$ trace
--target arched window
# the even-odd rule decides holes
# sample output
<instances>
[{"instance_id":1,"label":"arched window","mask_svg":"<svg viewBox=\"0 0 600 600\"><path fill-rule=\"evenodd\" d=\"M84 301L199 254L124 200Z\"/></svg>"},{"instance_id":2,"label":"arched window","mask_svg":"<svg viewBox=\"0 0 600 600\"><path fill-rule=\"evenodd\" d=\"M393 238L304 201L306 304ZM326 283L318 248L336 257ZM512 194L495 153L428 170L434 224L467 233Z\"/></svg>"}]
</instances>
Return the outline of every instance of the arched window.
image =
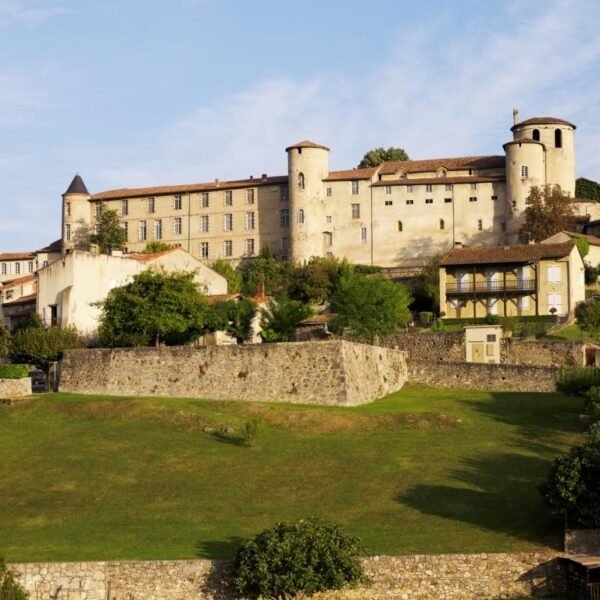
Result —
<instances>
[{"instance_id":1,"label":"arched window","mask_svg":"<svg viewBox=\"0 0 600 600\"><path fill-rule=\"evenodd\" d=\"M304 175L303 173L299 173L298 176L298 187L302 189L306 188L305 187L305 180Z\"/></svg>"},{"instance_id":2,"label":"arched window","mask_svg":"<svg viewBox=\"0 0 600 600\"><path fill-rule=\"evenodd\" d=\"M403 230L403 225L402 221L398 221L397 224L397 228L398 232L402 232Z\"/></svg>"},{"instance_id":3,"label":"arched window","mask_svg":"<svg viewBox=\"0 0 600 600\"><path fill-rule=\"evenodd\" d=\"M305 217L304 216L304 210L302 209L301 208L298 212L298 223L300 224L304 224Z\"/></svg>"},{"instance_id":4,"label":"arched window","mask_svg":"<svg viewBox=\"0 0 600 600\"><path fill-rule=\"evenodd\" d=\"M442 219L440 219L439 224L440 230L444 230L445 228L445 221Z\"/></svg>"},{"instance_id":5,"label":"arched window","mask_svg":"<svg viewBox=\"0 0 600 600\"><path fill-rule=\"evenodd\" d=\"M556 129L554 133L555 143L555 147L558 148L562 148L562 132L560 129Z\"/></svg>"},{"instance_id":6,"label":"arched window","mask_svg":"<svg viewBox=\"0 0 600 600\"><path fill-rule=\"evenodd\" d=\"M534 129L532 133L532 139L536 141L540 141L540 133L539 129Z\"/></svg>"}]
</instances>

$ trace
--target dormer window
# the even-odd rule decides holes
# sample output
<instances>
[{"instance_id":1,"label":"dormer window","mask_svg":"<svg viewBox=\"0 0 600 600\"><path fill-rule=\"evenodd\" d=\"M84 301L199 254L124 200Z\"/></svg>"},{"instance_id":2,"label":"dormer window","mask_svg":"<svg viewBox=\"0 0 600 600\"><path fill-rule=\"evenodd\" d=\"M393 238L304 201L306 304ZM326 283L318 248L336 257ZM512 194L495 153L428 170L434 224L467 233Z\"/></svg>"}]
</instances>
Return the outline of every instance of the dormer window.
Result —
<instances>
[{"instance_id":1,"label":"dormer window","mask_svg":"<svg viewBox=\"0 0 600 600\"><path fill-rule=\"evenodd\" d=\"M442 168L439 168L437 172L437 177L446 177L446 170Z\"/></svg>"}]
</instances>

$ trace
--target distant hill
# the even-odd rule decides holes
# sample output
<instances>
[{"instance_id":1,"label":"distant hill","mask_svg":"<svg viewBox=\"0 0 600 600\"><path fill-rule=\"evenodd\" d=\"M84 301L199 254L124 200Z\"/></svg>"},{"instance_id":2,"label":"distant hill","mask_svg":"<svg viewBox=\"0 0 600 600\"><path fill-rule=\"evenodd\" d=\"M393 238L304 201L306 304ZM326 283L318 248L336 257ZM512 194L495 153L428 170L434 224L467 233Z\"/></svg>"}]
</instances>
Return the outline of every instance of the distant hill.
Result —
<instances>
[{"instance_id":1,"label":"distant hill","mask_svg":"<svg viewBox=\"0 0 600 600\"><path fill-rule=\"evenodd\" d=\"M576 180L575 197L583 199L588 199L593 201L600 202L600 183L581 177Z\"/></svg>"}]
</instances>

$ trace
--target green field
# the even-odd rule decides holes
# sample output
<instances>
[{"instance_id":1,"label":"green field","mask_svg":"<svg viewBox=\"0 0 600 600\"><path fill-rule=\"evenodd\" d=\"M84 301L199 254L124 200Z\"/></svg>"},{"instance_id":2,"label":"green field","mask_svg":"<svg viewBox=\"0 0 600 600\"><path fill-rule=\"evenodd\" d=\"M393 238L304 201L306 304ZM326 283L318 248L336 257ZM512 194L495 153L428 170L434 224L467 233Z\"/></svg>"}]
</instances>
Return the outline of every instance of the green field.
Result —
<instances>
[{"instance_id":1,"label":"green field","mask_svg":"<svg viewBox=\"0 0 600 600\"><path fill-rule=\"evenodd\" d=\"M238 543L277 521L316 514L339 522L347 532L360 536L370 552L392 554L531 550L544 545L559 546L560 524L550 519L540 503L537 488L554 456L582 439L581 401L558 394L500 393L434 389L412 386L370 405L349 409L182 399L120 398L49 394L22 406L0 406L0 495L2 506L0 525L0 554L10 561L231 557ZM239 435L247 421L259 415L267 425L256 447L245 447ZM219 433L221 427L234 428L234 433Z\"/></svg>"}]
</instances>

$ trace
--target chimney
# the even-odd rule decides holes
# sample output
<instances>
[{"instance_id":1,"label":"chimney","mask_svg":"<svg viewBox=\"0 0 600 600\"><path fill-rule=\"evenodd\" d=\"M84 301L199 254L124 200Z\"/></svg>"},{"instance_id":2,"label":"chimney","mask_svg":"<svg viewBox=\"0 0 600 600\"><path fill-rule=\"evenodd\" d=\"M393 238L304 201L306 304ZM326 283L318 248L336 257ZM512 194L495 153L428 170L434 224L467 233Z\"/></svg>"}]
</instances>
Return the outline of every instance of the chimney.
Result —
<instances>
[{"instance_id":1,"label":"chimney","mask_svg":"<svg viewBox=\"0 0 600 600\"><path fill-rule=\"evenodd\" d=\"M250 180L253 180L254 178L253 174L252 176L251 174L249 177Z\"/></svg>"},{"instance_id":2,"label":"chimney","mask_svg":"<svg viewBox=\"0 0 600 600\"><path fill-rule=\"evenodd\" d=\"M218 186L220 185L220 179L216 178L215 179L215 185Z\"/></svg>"},{"instance_id":3,"label":"chimney","mask_svg":"<svg viewBox=\"0 0 600 600\"><path fill-rule=\"evenodd\" d=\"M516 125L518 124L519 120L519 112L517 108L513 108L513 124Z\"/></svg>"},{"instance_id":4,"label":"chimney","mask_svg":"<svg viewBox=\"0 0 600 600\"><path fill-rule=\"evenodd\" d=\"M267 177L267 174L265 173L264 172L261 176L262 181L266 181Z\"/></svg>"}]
</instances>

